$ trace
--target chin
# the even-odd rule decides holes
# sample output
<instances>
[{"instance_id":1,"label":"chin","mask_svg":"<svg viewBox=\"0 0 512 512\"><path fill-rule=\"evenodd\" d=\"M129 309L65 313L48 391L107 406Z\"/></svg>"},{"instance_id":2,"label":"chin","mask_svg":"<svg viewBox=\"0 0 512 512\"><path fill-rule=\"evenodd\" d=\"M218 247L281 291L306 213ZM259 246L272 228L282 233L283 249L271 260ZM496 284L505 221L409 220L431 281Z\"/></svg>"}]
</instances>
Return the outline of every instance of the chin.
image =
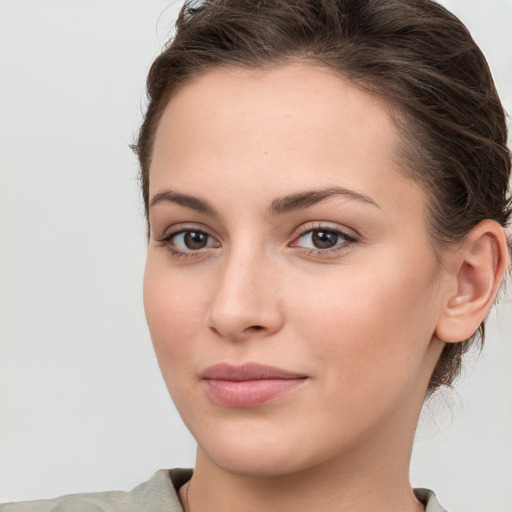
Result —
<instances>
[{"instance_id":1,"label":"chin","mask_svg":"<svg viewBox=\"0 0 512 512\"><path fill-rule=\"evenodd\" d=\"M307 436L300 436L288 428L271 428L258 422L254 422L244 430L243 425L231 426L232 428L224 428L221 432L217 430L206 433L202 432L192 432L199 445L199 451L203 454L218 467L230 473L243 476L262 477L275 477L289 475L306 470L323 462L328 456L323 457L317 446L315 450L308 450Z\"/></svg>"},{"instance_id":2,"label":"chin","mask_svg":"<svg viewBox=\"0 0 512 512\"><path fill-rule=\"evenodd\" d=\"M203 450L212 462L217 466L227 472L241 476L260 477L276 477L288 475L302 471L308 468L308 464L304 461L296 460L297 454L297 448L290 448L290 450L281 450L277 453L271 450L263 449L259 446L254 445L253 447L246 449L240 449L228 451L224 450L219 452Z\"/></svg>"}]
</instances>

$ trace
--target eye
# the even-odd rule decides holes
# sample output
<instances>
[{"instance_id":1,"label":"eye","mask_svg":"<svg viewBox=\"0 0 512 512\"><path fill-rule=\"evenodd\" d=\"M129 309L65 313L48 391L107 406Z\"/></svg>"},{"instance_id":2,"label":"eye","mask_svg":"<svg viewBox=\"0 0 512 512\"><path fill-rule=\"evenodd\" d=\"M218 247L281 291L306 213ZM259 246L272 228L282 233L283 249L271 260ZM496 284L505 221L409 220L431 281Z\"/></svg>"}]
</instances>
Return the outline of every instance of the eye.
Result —
<instances>
[{"instance_id":1,"label":"eye","mask_svg":"<svg viewBox=\"0 0 512 512\"><path fill-rule=\"evenodd\" d=\"M171 239L174 246L180 249L185 250L197 250L202 249L216 244L212 244L213 239L206 233L199 231L188 230L177 234L173 235Z\"/></svg>"},{"instance_id":2,"label":"eye","mask_svg":"<svg viewBox=\"0 0 512 512\"><path fill-rule=\"evenodd\" d=\"M355 237L336 229L318 227L304 232L293 242L292 246L309 249L313 252L327 252L330 250L343 247L351 244L357 241Z\"/></svg>"},{"instance_id":3,"label":"eye","mask_svg":"<svg viewBox=\"0 0 512 512\"><path fill-rule=\"evenodd\" d=\"M163 238L159 240L163 245L167 247L171 254L179 256L190 256L205 249L219 247L221 246L213 237L204 231L194 228L186 229L182 228L177 231L172 232L168 234Z\"/></svg>"}]
</instances>

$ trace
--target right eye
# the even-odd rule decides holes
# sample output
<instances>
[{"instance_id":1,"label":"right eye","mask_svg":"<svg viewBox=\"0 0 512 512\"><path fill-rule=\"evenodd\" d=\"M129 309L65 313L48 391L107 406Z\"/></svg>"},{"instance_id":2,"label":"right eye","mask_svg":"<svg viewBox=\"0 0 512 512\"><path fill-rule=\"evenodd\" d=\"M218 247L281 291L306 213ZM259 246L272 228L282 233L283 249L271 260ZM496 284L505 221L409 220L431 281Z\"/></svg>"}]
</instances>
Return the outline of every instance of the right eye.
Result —
<instances>
[{"instance_id":1,"label":"right eye","mask_svg":"<svg viewBox=\"0 0 512 512\"><path fill-rule=\"evenodd\" d=\"M170 251L173 255L182 256L188 256L205 249L220 247L220 244L210 235L204 231L197 229L182 229L180 230L169 234L160 240Z\"/></svg>"}]
</instances>

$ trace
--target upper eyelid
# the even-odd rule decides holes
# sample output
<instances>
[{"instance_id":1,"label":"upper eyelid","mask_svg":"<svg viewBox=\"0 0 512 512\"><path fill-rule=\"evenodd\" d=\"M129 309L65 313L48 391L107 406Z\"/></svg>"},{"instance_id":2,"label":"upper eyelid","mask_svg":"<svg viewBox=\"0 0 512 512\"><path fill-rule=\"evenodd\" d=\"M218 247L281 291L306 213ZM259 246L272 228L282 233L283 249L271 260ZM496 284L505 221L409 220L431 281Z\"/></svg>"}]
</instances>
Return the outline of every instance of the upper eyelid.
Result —
<instances>
[{"instance_id":1,"label":"upper eyelid","mask_svg":"<svg viewBox=\"0 0 512 512\"><path fill-rule=\"evenodd\" d=\"M342 235L356 240L360 240L360 235L355 230L345 226L343 227L333 222L325 221L311 221L302 224L293 230L292 236L293 238L291 242L293 242L307 234L313 231L324 230L338 232ZM160 242L168 241L173 237L188 231L200 231L211 237L220 243L224 240L217 233L200 223L184 223L173 226L164 232L164 234L154 240Z\"/></svg>"},{"instance_id":2,"label":"upper eyelid","mask_svg":"<svg viewBox=\"0 0 512 512\"><path fill-rule=\"evenodd\" d=\"M184 232L191 231L200 231L217 240L220 240L220 238L217 234L213 234L212 230L199 223L184 223L175 225L165 230L163 234L159 237L154 239L157 241L164 241L172 237Z\"/></svg>"},{"instance_id":3,"label":"upper eyelid","mask_svg":"<svg viewBox=\"0 0 512 512\"><path fill-rule=\"evenodd\" d=\"M340 243L329 249L333 249L341 245L345 245L349 243L354 243L359 241L359 238L344 231L337 229L332 229L312 228L314 229L309 229L300 234L296 236L291 245L295 247L301 247L296 245L299 240L310 233L317 231L325 231L337 233L342 239L344 243ZM318 249L318 251L323 252L330 250L328 249Z\"/></svg>"},{"instance_id":4,"label":"upper eyelid","mask_svg":"<svg viewBox=\"0 0 512 512\"><path fill-rule=\"evenodd\" d=\"M344 230L336 228L329 227L327 226L322 226L324 227L320 227L310 228L298 233L298 237L300 238L309 233L317 231L331 232L340 234L341 235L351 238L356 238L356 236L351 234Z\"/></svg>"},{"instance_id":5,"label":"upper eyelid","mask_svg":"<svg viewBox=\"0 0 512 512\"><path fill-rule=\"evenodd\" d=\"M294 230L294 236L302 236L307 233L313 231L323 230L330 231L335 231L347 236L357 239L361 238L361 235L354 229L347 226L342 226L336 223L327 221L313 221L304 223Z\"/></svg>"}]
</instances>

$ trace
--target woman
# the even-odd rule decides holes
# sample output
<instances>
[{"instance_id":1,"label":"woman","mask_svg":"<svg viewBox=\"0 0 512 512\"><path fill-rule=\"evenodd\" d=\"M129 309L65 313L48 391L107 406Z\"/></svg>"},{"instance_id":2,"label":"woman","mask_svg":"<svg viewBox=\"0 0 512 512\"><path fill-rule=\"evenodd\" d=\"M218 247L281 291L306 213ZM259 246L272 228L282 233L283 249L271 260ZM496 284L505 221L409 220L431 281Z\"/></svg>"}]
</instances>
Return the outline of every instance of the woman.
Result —
<instances>
[{"instance_id":1,"label":"woman","mask_svg":"<svg viewBox=\"0 0 512 512\"><path fill-rule=\"evenodd\" d=\"M511 218L508 191L510 164L503 111L484 59L460 21L429 0L259 2L234 0L183 7L175 39L155 62L148 77L149 105L137 144L148 224L148 254L144 291L146 315L162 373L175 404L198 443L195 471L162 472L129 494L85 495L29 505L5 505L4 510L97 510L108 505L115 509L208 511L251 510L443 510L431 491L410 489L408 469L415 428L424 399L457 376L464 351L472 344L496 296L510 260L504 228Z\"/></svg>"}]
</instances>

